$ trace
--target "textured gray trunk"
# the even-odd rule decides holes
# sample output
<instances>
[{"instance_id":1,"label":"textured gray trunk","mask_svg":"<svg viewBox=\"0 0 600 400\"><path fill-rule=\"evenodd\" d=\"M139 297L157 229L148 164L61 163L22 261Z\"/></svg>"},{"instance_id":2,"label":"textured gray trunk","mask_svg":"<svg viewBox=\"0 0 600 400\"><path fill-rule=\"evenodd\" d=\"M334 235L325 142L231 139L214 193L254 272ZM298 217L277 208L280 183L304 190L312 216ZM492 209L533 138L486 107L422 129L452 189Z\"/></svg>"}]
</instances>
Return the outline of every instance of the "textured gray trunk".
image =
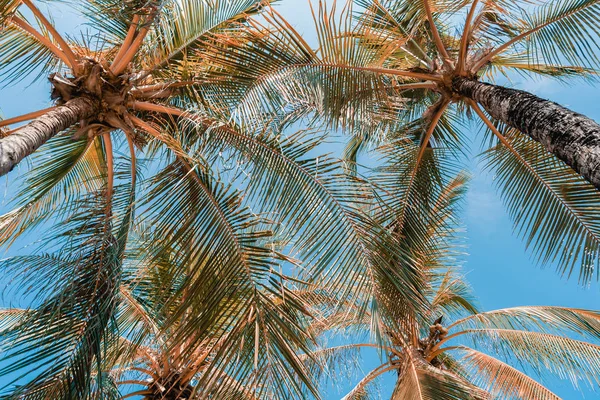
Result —
<instances>
[{"instance_id":1,"label":"textured gray trunk","mask_svg":"<svg viewBox=\"0 0 600 400\"><path fill-rule=\"evenodd\" d=\"M463 78L455 78L453 82L453 90L457 93L473 100L482 105L492 117L518 130L539 142L550 152L562 160L600 190L600 125L586 116L574 112L553 102L540 98L527 92L511 89Z\"/></svg>"},{"instance_id":2,"label":"textured gray trunk","mask_svg":"<svg viewBox=\"0 0 600 400\"><path fill-rule=\"evenodd\" d=\"M31 154L52 137L82 120L91 117L95 111L95 106L91 100L83 98L76 98L36 119L7 137L0 140L0 176L4 175L10 171L24 158Z\"/></svg>"}]
</instances>

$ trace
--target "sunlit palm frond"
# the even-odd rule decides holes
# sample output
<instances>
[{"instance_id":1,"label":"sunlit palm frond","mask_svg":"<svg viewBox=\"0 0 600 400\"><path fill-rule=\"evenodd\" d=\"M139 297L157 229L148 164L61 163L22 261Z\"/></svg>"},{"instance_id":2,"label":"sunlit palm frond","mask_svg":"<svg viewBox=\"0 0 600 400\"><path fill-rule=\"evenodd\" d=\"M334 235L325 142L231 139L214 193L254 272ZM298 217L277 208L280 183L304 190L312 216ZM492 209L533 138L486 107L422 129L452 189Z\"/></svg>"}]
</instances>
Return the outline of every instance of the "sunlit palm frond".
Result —
<instances>
[{"instance_id":1,"label":"sunlit palm frond","mask_svg":"<svg viewBox=\"0 0 600 400\"><path fill-rule=\"evenodd\" d=\"M432 249L426 245L429 240L439 240L453 223L451 214L452 206L464 190L465 176L459 176L453 181L453 177L446 175L456 170L452 160L444 149L427 147L420 162L418 156L422 146L419 140L416 144L413 139L401 138L382 147L381 152L385 161L373 172L372 179L378 190L378 206L375 211L378 220L393 227L396 234L404 240L413 251L424 252ZM418 125L415 134L423 134Z\"/></svg>"},{"instance_id":2,"label":"sunlit palm frond","mask_svg":"<svg viewBox=\"0 0 600 400\"><path fill-rule=\"evenodd\" d=\"M344 175L341 163L327 156L312 157L308 153L319 145L323 136L312 131L301 131L295 134L277 136L248 134L245 130L216 125L207 129L206 146L200 151L213 157L230 153L234 164L241 165L247 177L248 196L246 200L256 211L272 214L274 219L286 227L285 240L291 240L292 251L298 253L304 265L313 267L308 272L313 279L329 283L333 292L342 287L350 287L353 293L358 292L370 273L379 268L390 268L376 263L390 264L382 256L376 261L369 258L377 240L368 233L369 228L363 224L356 209L368 196L368 190L361 181L350 179ZM406 291L405 295L408 302L419 302L415 284L417 278L405 257L395 254L390 260L405 260L406 266L397 272L398 288Z\"/></svg>"},{"instance_id":3,"label":"sunlit palm frond","mask_svg":"<svg viewBox=\"0 0 600 400\"><path fill-rule=\"evenodd\" d=\"M361 350L367 348L377 348L377 345L365 343L357 343L355 344L347 344L315 349L310 354L302 356L304 362L311 373L311 375L316 382L329 382L327 381L337 382L341 381L343 377L353 376L355 371L360 369L361 354Z\"/></svg>"},{"instance_id":4,"label":"sunlit palm frond","mask_svg":"<svg viewBox=\"0 0 600 400\"><path fill-rule=\"evenodd\" d=\"M368 400L376 398L373 393L375 380L383 374L387 372L392 371L398 368L397 366L391 366L390 364L386 363L372 370L351 389L341 400Z\"/></svg>"},{"instance_id":5,"label":"sunlit palm frond","mask_svg":"<svg viewBox=\"0 0 600 400\"><path fill-rule=\"evenodd\" d=\"M560 398L545 387L519 370L491 356L469 348L462 348L464 355L460 360L467 370L471 371L472 381L482 387L496 398L511 399L534 400L559 400Z\"/></svg>"},{"instance_id":6,"label":"sunlit palm frond","mask_svg":"<svg viewBox=\"0 0 600 400\"><path fill-rule=\"evenodd\" d=\"M513 21L517 29L516 35L507 42L517 46L521 45L525 48L530 60L534 60L537 63L545 63L560 65L565 61L572 65L594 67L598 66L598 59L596 54L598 50L598 33L593 15L600 11L600 6L596 0L560 0L539 5L531 10L524 8L522 17L517 21ZM500 49L507 45L501 45Z\"/></svg>"},{"instance_id":7,"label":"sunlit palm frond","mask_svg":"<svg viewBox=\"0 0 600 400\"><path fill-rule=\"evenodd\" d=\"M207 75L207 79L216 81L214 91L209 91L210 85L205 90L205 96L224 107L234 108L236 117L242 121L251 124L264 113L279 115L299 110L306 114L315 113L333 127L343 127L349 129L357 125L367 130L377 131L389 123L392 115L403 107L402 93L420 89L421 86L404 85L404 74L396 78L391 70L386 71L380 64L381 53L359 44L360 40L353 34L351 25L352 17L350 8L345 9L339 17L321 3L315 13L315 19L319 36L319 53L315 52L289 24L273 11L265 17L271 24L268 29L260 26L247 30L239 39L233 40L228 36L216 37L213 50L204 54L202 60L216 66Z\"/></svg>"},{"instance_id":8,"label":"sunlit palm frond","mask_svg":"<svg viewBox=\"0 0 600 400\"><path fill-rule=\"evenodd\" d=\"M25 318L29 315L31 311L27 309L11 308L10 309L6 308L0 310L0 332L14 328L17 325Z\"/></svg>"},{"instance_id":9,"label":"sunlit palm frond","mask_svg":"<svg viewBox=\"0 0 600 400\"><path fill-rule=\"evenodd\" d=\"M87 193L92 193L100 189L104 183L104 152L99 139L91 140L73 140L70 132L51 140L35 158L34 167L24 175L23 189L16 194L14 201L15 208L0 217L0 244L10 244L22 234L38 226L43 222L55 215L66 215L74 206L73 202Z\"/></svg>"},{"instance_id":10,"label":"sunlit palm frond","mask_svg":"<svg viewBox=\"0 0 600 400\"><path fill-rule=\"evenodd\" d=\"M306 390L319 397L308 376L308 372L296 352L299 350L307 352L309 348L306 343L306 337L302 330L302 323L294 317L290 318L297 306L291 303L273 307L274 296L290 296L290 292L279 289L277 294L277 288L269 288L265 285L265 292L257 292L246 299L240 321L217 356L214 366L209 366L200 382L200 386L204 382L211 383L206 386L217 394L228 388L219 382L219 374L216 368L220 365L219 361L224 360L229 364L221 368L251 391L257 398L303 398L303 394ZM240 350L232 352L230 345ZM293 302L293 298L288 297L288 301Z\"/></svg>"},{"instance_id":11,"label":"sunlit palm frond","mask_svg":"<svg viewBox=\"0 0 600 400\"><path fill-rule=\"evenodd\" d=\"M413 1L403 0L399 1L387 0L358 0L357 3L366 9L376 11L380 15L384 16L397 27L401 27L403 32L408 36L412 32L424 27L428 27L429 31L428 35L431 35L431 29L429 26L430 18L443 33L444 21L463 8L471 2L467 0L448 1L442 0L423 0ZM431 12L431 18L427 15Z\"/></svg>"},{"instance_id":12,"label":"sunlit palm frond","mask_svg":"<svg viewBox=\"0 0 600 400\"><path fill-rule=\"evenodd\" d=\"M5 81L3 85L13 84L18 81L31 74L36 74L36 80L45 77L51 73L61 69L61 61L53 51L43 42L40 39L24 29L23 24L29 24L23 15L19 15L18 17L10 19L6 26L2 28L2 35L0 35L0 76ZM51 43L53 42L52 38L45 29L40 29L39 34L47 41ZM14 22L16 18L23 23L18 25Z\"/></svg>"},{"instance_id":13,"label":"sunlit palm frond","mask_svg":"<svg viewBox=\"0 0 600 400\"><path fill-rule=\"evenodd\" d=\"M561 81L565 81L574 79L589 80L593 80L597 79L597 74L596 70L579 66L574 66L545 63L537 64L532 62L526 53L516 53L512 54L505 54L495 57L486 67L482 72L482 76L493 80L499 73L510 79L514 71L527 79L535 79L535 75L553 78Z\"/></svg>"},{"instance_id":14,"label":"sunlit palm frond","mask_svg":"<svg viewBox=\"0 0 600 400\"><path fill-rule=\"evenodd\" d=\"M232 385L240 382L246 387L255 387L256 393L272 390L279 395L289 386L290 394L310 385L294 351L299 346L306 351L306 338L301 327L304 307L272 272L280 269L272 249L267 246L270 232L257 229L262 221L241 205L241 196L198 168L189 170L180 162L171 165L154 177L147 198L149 212L146 217L152 226L153 249L149 255L152 260L159 261L156 257L161 249L170 248L177 250L172 253L170 274L174 276L186 276L177 290L183 296L165 322L174 321L187 315L186 321L173 332L173 343L186 343L189 349L197 348L202 342L207 328L214 332L214 340L224 340L215 350L215 360L202 374L198 389L209 394L232 389L223 385L218 375L223 372L232 378ZM264 380L273 383L264 386Z\"/></svg>"},{"instance_id":15,"label":"sunlit palm frond","mask_svg":"<svg viewBox=\"0 0 600 400\"><path fill-rule=\"evenodd\" d=\"M222 30L235 29L234 25L241 22L246 18L255 13L260 6L260 2L252 0L235 1L231 0L219 1L208 0L204 1L184 0L172 3L169 7L165 7L164 16L158 24L154 33L149 36L149 50L141 58L141 62L147 65L147 70L156 70L167 67L171 63L175 63L179 60L193 54L208 36L219 33L219 26Z\"/></svg>"},{"instance_id":16,"label":"sunlit palm frond","mask_svg":"<svg viewBox=\"0 0 600 400\"><path fill-rule=\"evenodd\" d=\"M437 283L433 283L434 295L430 301L431 305L431 312L428 314L431 321L439 315L443 315L451 317L467 313L476 315L478 311L474 301L471 289L464 279L451 270L448 270Z\"/></svg>"},{"instance_id":17,"label":"sunlit palm frond","mask_svg":"<svg viewBox=\"0 0 600 400\"><path fill-rule=\"evenodd\" d=\"M11 340L11 345L2 360L11 362L0 371L4 375L21 370L30 381L12 392L12 396L18 393L25 395L43 389L50 384L56 398L85 397L89 391L92 374L96 363L103 359L103 341L110 340L110 322L116 306L116 289L118 285L121 251L119 241L110 233L107 237L104 223L86 231L76 230L81 236L94 235L93 240L79 249L79 259L66 260L62 264L69 268L63 272L65 279L56 282L53 296L49 297L26 319L9 331L3 332L3 340ZM48 331L48 326L52 326L52 331ZM78 222L91 222L87 219ZM31 268L40 268L38 264ZM67 248L75 244L69 243ZM22 332L28 332L23 337Z\"/></svg>"},{"instance_id":18,"label":"sunlit palm frond","mask_svg":"<svg viewBox=\"0 0 600 400\"><path fill-rule=\"evenodd\" d=\"M571 275L576 268L580 267L579 278L581 282L587 282L598 272L599 246L600 242L597 203L600 198L597 190L557 159L546 152L542 145L510 129L501 128L500 130L510 147L505 144L498 144L484 154L484 158L495 175L495 183L500 189L508 208L509 213L518 229L539 260L544 264L557 261L561 274Z\"/></svg>"},{"instance_id":19,"label":"sunlit palm frond","mask_svg":"<svg viewBox=\"0 0 600 400\"><path fill-rule=\"evenodd\" d=\"M511 329L483 328L481 329L468 329L463 331L465 336L472 339L479 346L508 361L515 360L531 369L536 375L541 377L554 376L563 379L569 379L576 388L579 382L587 383L592 388L597 387L600 368L600 347L591 343L576 340L566 337L532 331L527 331Z\"/></svg>"},{"instance_id":20,"label":"sunlit palm frond","mask_svg":"<svg viewBox=\"0 0 600 400\"><path fill-rule=\"evenodd\" d=\"M85 0L81 1L67 0L57 0L69 3L74 7L80 10L89 22L90 27L117 41L125 38L131 22L136 14L140 15L144 15L148 14L151 6L155 6L162 10L177 2L172 0L135 0L131 1L111 0Z\"/></svg>"},{"instance_id":21,"label":"sunlit palm frond","mask_svg":"<svg viewBox=\"0 0 600 400\"><path fill-rule=\"evenodd\" d=\"M21 0L0 0L0 25L4 26L8 18L13 15L21 3Z\"/></svg>"},{"instance_id":22,"label":"sunlit palm frond","mask_svg":"<svg viewBox=\"0 0 600 400\"><path fill-rule=\"evenodd\" d=\"M524 306L479 313L456 321L452 326L467 328L489 328L537 330L548 333L557 333L565 335L577 334L593 339L600 339L600 314L595 311L571 308L551 306Z\"/></svg>"}]
</instances>

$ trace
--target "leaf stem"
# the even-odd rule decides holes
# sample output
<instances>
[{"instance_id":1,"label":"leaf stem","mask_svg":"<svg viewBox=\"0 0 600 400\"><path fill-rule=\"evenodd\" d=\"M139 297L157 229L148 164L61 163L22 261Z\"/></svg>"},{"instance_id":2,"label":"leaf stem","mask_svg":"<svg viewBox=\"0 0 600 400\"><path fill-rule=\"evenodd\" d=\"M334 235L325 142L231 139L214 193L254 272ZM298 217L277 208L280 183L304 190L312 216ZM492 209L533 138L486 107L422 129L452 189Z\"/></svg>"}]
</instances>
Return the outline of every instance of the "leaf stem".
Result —
<instances>
[{"instance_id":1,"label":"leaf stem","mask_svg":"<svg viewBox=\"0 0 600 400\"><path fill-rule=\"evenodd\" d=\"M115 66L122 58L125 54L132 43L139 24L140 17L137 13L133 18L130 26L126 36L119 50L112 63L110 68L111 72L115 73Z\"/></svg>"},{"instance_id":2,"label":"leaf stem","mask_svg":"<svg viewBox=\"0 0 600 400\"><path fill-rule=\"evenodd\" d=\"M46 37L33 28L32 26L22 19L15 15L13 15L10 21L15 25L22 29L31 35L35 38L55 55L64 63L71 68L73 67L71 60L67 57L66 53L59 48L50 40Z\"/></svg>"},{"instance_id":3,"label":"leaf stem","mask_svg":"<svg viewBox=\"0 0 600 400\"><path fill-rule=\"evenodd\" d=\"M106 213L108 218L112 213L112 196L114 188L114 161L112 141L110 136L110 132L103 133L103 141L105 146L107 169L107 190L106 194L107 198L107 208Z\"/></svg>"},{"instance_id":4,"label":"leaf stem","mask_svg":"<svg viewBox=\"0 0 600 400\"><path fill-rule=\"evenodd\" d=\"M461 37L460 50L459 50L457 70L457 74L462 74L466 63L468 39L470 34L471 27L471 23L475 14L476 8L478 4L479 0L474 0L471 6L469 13L465 22L463 33Z\"/></svg>"},{"instance_id":5,"label":"leaf stem","mask_svg":"<svg viewBox=\"0 0 600 400\"><path fill-rule=\"evenodd\" d=\"M43 115L50 111L52 111L58 107L54 106L52 107L36 111L26 114L8 119L2 120L0 122L0 127L2 127L34 119Z\"/></svg>"},{"instance_id":6,"label":"leaf stem","mask_svg":"<svg viewBox=\"0 0 600 400\"><path fill-rule=\"evenodd\" d=\"M30 0L22 0L23 2L32 12L57 41L69 62L68 64L75 70L78 68L78 64L77 59L74 54L67 42L66 42L55 28L41 12Z\"/></svg>"},{"instance_id":7,"label":"leaf stem","mask_svg":"<svg viewBox=\"0 0 600 400\"><path fill-rule=\"evenodd\" d=\"M437 28L434 21L430 3L429 4L429 0L422 0L427 16L428 21L430 26L430 29L434 39L434 41L438 50L443 57L446 64L450 59L450 58L440 36Z\"/></svg>"},{"instance_id":8,"label":"leaf stem","mask_svg":"<svg viewBox=\"0 0 600 400\"><path fill-rule=\"evenodd\" d=\"M443 100L439 107L435 112L433 116L429 126L422 140L418 155L415 164L415 171L417 170L423 157L426 150L431 137L438 123L446 109L449 104L449 100Z\"/></svg>"}]
</instances>

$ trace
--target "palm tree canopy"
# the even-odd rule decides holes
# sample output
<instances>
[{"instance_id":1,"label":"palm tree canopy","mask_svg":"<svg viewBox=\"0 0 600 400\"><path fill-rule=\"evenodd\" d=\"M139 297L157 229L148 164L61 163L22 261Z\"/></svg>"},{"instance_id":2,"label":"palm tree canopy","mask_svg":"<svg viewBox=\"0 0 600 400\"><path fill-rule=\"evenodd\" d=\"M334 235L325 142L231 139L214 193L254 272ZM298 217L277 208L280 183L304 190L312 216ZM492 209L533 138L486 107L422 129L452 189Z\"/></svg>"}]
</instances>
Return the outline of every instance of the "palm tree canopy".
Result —
<instances>
[{"instance_id":1,"label":"palm tree canopy","mask_svg":"<svg viewBox=\"0 0 600 400\"><path fill-rule=\"evenodd\" d=\"M280 120L298 120L304 118L323 123L329 128L342 128L351 134L345 153L350 168L356 168L358 155L403 136L417 145L404 155L412 160L408 176L425 175L434 183L440 166L423 162L429 152L444 153L456 163L465 152L475 123L484 131L483 141L487 146L482 157L496 177L496 182L518 231L541 263L556 263L560 273L569 276L578 271L580 283L587 283L596 275L599 253L598 190L549 152L545 142L533 134L529 137L491 115L483 98L468 98L465 82L488 89L481 81L493 82L500 77L521 74L528 76L540 75L563 81L574 79L595 80L597 75L597 20L591 17L600 5L595 1L558 0L550 2L417 1L359 0L344 2L336 9L336 2L321 2L313 8L318 40L316 49L312 48L274 8L265 16L266 26L258 23L225 46L218 46L204 56L218 65L227 59L227 71L214 69L215 76L239 76L205 95L210 98L218 97L224 108L232 109L239 122L251 126L259 124L266 114ZM502 89L505 97L520 98L527 95ZM562 112L552 104L535 100L540 107ZM458 23L461 36L452 36L453 26ZM589 139L590 149L596 140Z\"/></svg>"},{"instance_id":2,"label":"palm tree canopy","mask_svg":"<svg viewBox=\"0 0 600 400\"><path fill-rule=\"evenodd\" d=\"M161 247L159 253L148 257L145 242L157 243L161 241L149 231L132 233L121 263L119 279L105 280L115 284L115 292L109 294L94 287L78 296L81 311L70 302L65 304L59 300L75 296L69 284L61 286L62 291L49 294L43 288L39 295L42 301L39 307L26 310L10 309L0 313L2 341L8 345L3 359L11 363L3 368L2 375L19 370L28 381L16 389L7 385L4 393L25 398L126 398L136 393L152 398L206 398L210 396L256 399L267 398L304 398L304 392L316 394L296 352L309 352L311 337L305 333L309 315L301 294L306 285L276 271L282 257L266 246L271 233L258 231L260 222L239 209L238 218L246 223L235 233L244 244L250 269L240 268L237 278L224 279L224 275L235 271L218 270L211 259L219 255L202 256L196 247L178 248ZM3 262L4 270L13 271L18 284L38 287L47 282L44 276L29 276L20 269L25 265L39 272L62 273L61 280L70 282L69 269L56 271L56 264L68 263L57 255L10 259ZM102 324L86 315L88 296L112 303L109 323ZM98 332L78 332L85 325L95 326ZM78 283L90 285L89 279L82 274ZM199 247L204 243L197 236L194 244ZM217 302L220 313L208 306ZM42 362L42 368L38 365L31 365L32 361ZM35 350L44 343L44 350ZM195 305L190 307L190 297Z\"/></svg>"},{"instance_id":3,"label":"palm tree canopy","mask_svg":"<svg viewBox=\"0 0 600 400\"><path fill-rule=\"evenodd\" d=\"M497 173L513 216L543 261L559 260L564 273L581 264L581 281L589 281L598 257L597 191L533 140L490 118L476 105L447 96L455 83L445 73L455 68L471 79L499 67L560 77L592 76L595 66L594 51L570 53L559 46L553 52L578 67L557 67L548 59L534 65L506 58L512 47L495 54L476 48L481 41L453 39L443 28L444 17L469 9L470 36L498 29L497 38L530 38L534 44L521 58L539 57L535 46L549 46L545 28L563 23L578 38L586 36L571 25L593 26L587 17L594 3L547 8L527 25L509 18L518 9L509 2L358 2L363 8L355 25L348 7L338 23L323 5L314 10L320 38L318 51L311 48L266 2L227 0L178 0L150 1L88 0L75 3L94 33L63 36L32 0L0 0L0 75L7 82L49 76L53 106L0 122L0 172L6 173L30 154L31 166L8 176L20 189L12 201L13 209L0 217L0 244L6 247L34 229L43 231L43 245L29 254L2 261L1 269L13 278L9 288L33 298L30 310L12 309L0 312L0 340L9 344L0 376L17 375L3 390L8 395L30 398L120 398L119 388L134 385L141 395L301 398L317 394L308 374L319 369L319 353L310 352L313 338L331 327L368 326L381 349L394 349L392 358L360 383L353 395L362 396L375 378L388 371L411 371L399 377L396 397L456 398L510 393L517 387L528 393L551 395L507 362L490 357L477 346L441 346L456 337L494 343L541 374L556 372L597 385L597 348L588 342L599 337L597 312L554 308L523 308L479 314L462 279L454 275L456 212L467 178L456 161L465 135L460 129L471 109L483 120L495 138L486 156ZM353 133L343 160L322 150L331 130L296 128L305 116ZM379 158L376 166L359 166L356 155L371 146ZM458 322L450 326L436 321L440 312ZM503 376L495 386L490 383L495 373ZM578 341L567 336L574 332L585 337Z\"/></svg>"},{"instance_id":4,"label":"palm tree canopy","mask_svg":"<svg viewBox=\"0 0 600 400\"><path fill-rule=\"evenodd\" d=\"M4 261L3 270L16 276L10 288L17 290L33 289L34 302L22 320L2 333L3 343L11 343L3 358L11 363L0 372L3 376L19 376L4 388L5 392L27 397L49 392L53 398L86 398L99 389L114 397L116 381L105 374L127 338L132 349L147 345L145 338L158 336L140 314L155 314L161 335L169 334L168 351L182 346L192 352L204 345L207 338L239 349L240 359L232 363L233 353L214 351L223 360L210 365L231 377L230 386L250 384L254 393L281 392L296 384L295 394L311 389L294 351L306 348L307 337L302 331L303 303L286 290L287 282L323 283L336 292L335 300L361 296L371 274L388 275L392 286L409 308L424 303L420 274L410 255L380 226L372 224L358 211L372 196L366 182L347 175L341 161L320 152L326 135L315 129L289 131L289 123L266 125L257 130L231 122L228 112L203 94L219 83L202 72L216 65L200 58L207 46L222 45L247 29L249 15L260 10L255 1L195 1L151 2L89 1L78 3L95 33L78 40L64 39L32 1L2 1L0 68L7 80L40 71L51 73L53 107L0 122L3 127L31 120L31 124L3 133L8 138L34 138L41 147L31 157L31 166L9 177L19 189L12 201L13 209L0 217L0 243L7 247L36 228L43 234L43 245L31 253ZM149 268L169 256L169 268L151 279L177 278L167 286L177 293L157 294L150 284L138 293L128 269L134 260ZM217 372L201 374L210 391L225 378ZM301 271L290 281L282 269ZM21 61L34 54L35 68ZM31 22L21 11L26 7L35 16ZM165 303L147 304L154 295ZM191 310L198 315L190 321L185 318ZM81 114L73 104L86 103ZM137 240L144 233L150 240Z\"/></svg>"}]
</instances>

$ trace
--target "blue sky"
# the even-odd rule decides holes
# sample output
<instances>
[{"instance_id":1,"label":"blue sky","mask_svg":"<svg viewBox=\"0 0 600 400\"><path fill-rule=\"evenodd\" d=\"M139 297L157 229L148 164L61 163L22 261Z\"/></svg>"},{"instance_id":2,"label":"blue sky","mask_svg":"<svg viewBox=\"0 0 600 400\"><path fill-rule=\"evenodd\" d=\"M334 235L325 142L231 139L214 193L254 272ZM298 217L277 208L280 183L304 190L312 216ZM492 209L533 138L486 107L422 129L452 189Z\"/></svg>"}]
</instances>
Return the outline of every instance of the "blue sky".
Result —
<instances>
[{"instance_id":1,"label":"blue sky","mask_svg":"<svg viewBox=\"0 0 600 400\"><path fill-rule=\"evenodd\" d=\"M464 257L464 269L483 310L523 305L556 305L600 310L599 286L596 282L587 288L580 287L576 279L567 280L557 275L553 267L540 269L526 251L524 243L512 233L512 225L499 197L491 184L491 176L481 171L475 159L471 166L472 180L463 213L466 236L466 251L469 255ZM519 77L511 83L516 87L556 101L600 122L600 114L598 88L583 84L564 85L548 80L526 81ZM48 86L44 80L30 86L18 85L0 90L0 110L5 117L18 115L49 106ZM312 19L306 0L284 0L277 8L306 36L308 41L314 43ZM75 27L80 23L70 14L56 8L53 17L58 23ZM551 386L564 399L580 399L583 395L564 385ZM8 180L2 180L4 193L13 191ZM366 355L365 366L374 364L377 360L370 354ZM329 399L339 398L339 394L331 392ZM477 153L478 145L472 145L473 153ZM585 398L598 398L588 393ZM349 380L347 386L352 387Z\"/></svg>"}]
</instances>

